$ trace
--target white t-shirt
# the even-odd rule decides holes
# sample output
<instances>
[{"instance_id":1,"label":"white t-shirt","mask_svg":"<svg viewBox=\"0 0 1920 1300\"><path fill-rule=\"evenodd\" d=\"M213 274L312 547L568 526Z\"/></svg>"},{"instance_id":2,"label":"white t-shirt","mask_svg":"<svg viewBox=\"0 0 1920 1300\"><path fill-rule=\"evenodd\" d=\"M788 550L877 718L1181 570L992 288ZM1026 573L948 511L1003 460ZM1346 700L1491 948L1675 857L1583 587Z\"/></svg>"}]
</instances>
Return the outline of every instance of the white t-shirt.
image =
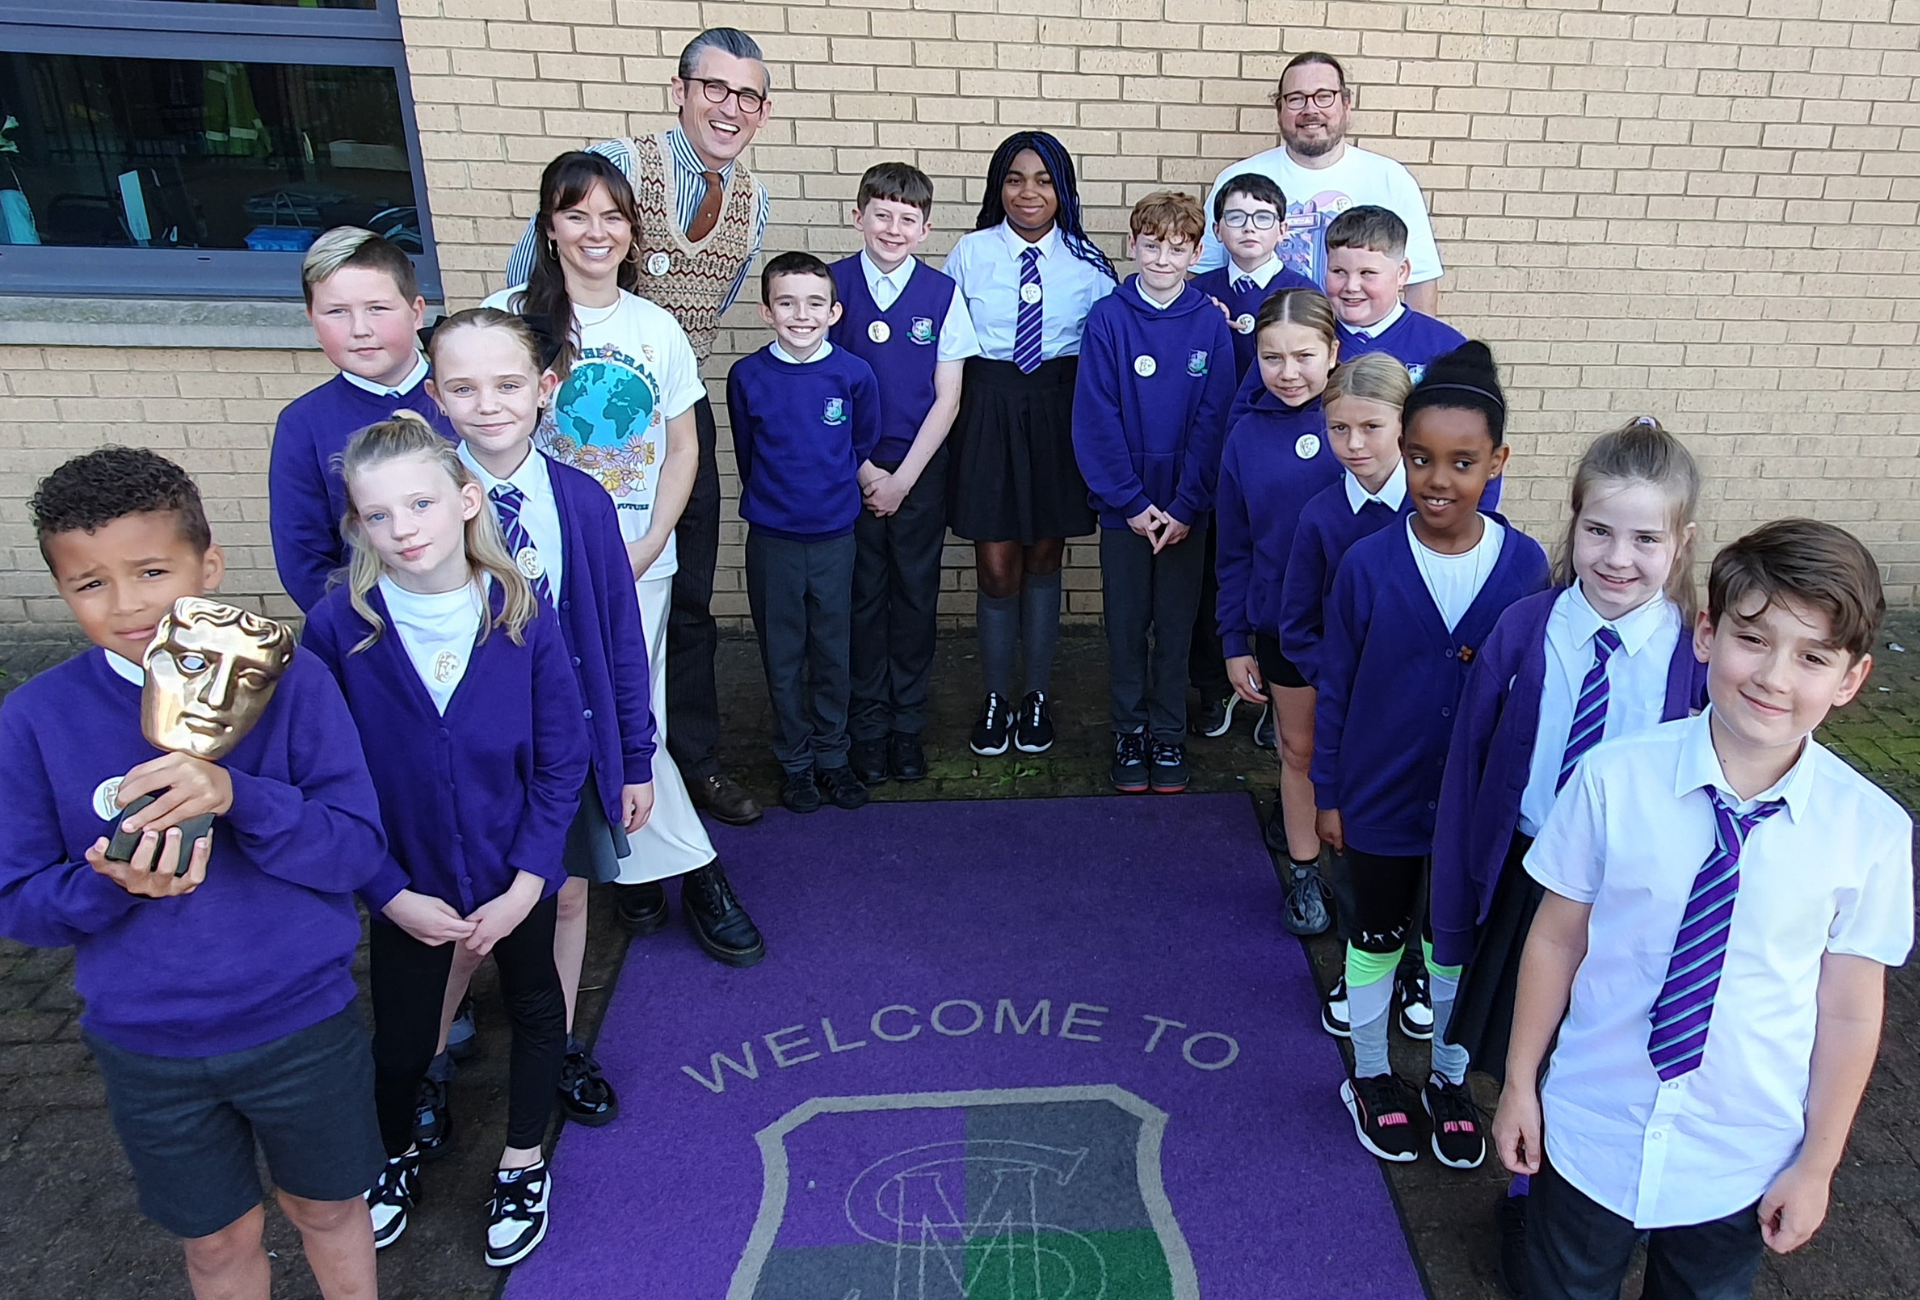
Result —
<instances>
[{"instance_id":1,"label":"white t-shirt","mask_svg":"<svg viewBox=\"0 0 1920 1300\"><path fill-rule=\"evenodd\" d=\"M1376 205L1393 211L1409 227L1408 258L1411 264L1410 284L1439 279L1443 273L1425 200L1418 183L1400 162L1348 143L1340 160L1319 171L1301 167L1282 145L1236 163L1221 172L1206 200L1206 211L1212 213L1215 196L1226 181L1244 172L1258 173L1276 181L1288 201L1287 232L1276 252L1286 267L1324 286L1326 275L1325 230L1334 218L1355 205ZM1202 272L1227 263L1228 256L1209 228L1205 236L1203 254L1195 269Z\"/></svg>"},{"instance_id":2,"label":"white t-shirt","mask_svg":"<svg viewBox=\"0 0 1920 1300\"><path fill-rule=\"evenodd\" d=\"M407 591L385 575L378 582L392 624L439 713L443 716L471 658L486 605L479 582L449 592L424 594Z\"/></svg>"},{"instance_id":3,"label":"white t-shirt","mask_svg":"<svg viewBox=\"0 0 1920 1300\"><path fill-rule=\"evenodd\" d=\"M1480 540L1466 552L1456 555L1445 554L1433 550L1420 541L1412 527L1414 515L1408 516L1407 535L1416 564L1449 632L1457 626L1492 573L1502 549L1505 529L1497 521L1483 516L1485 526Z\"/></svg>"},{"instance_id":4,"label":"white t-shirt","mask_svg":"<svg viewBox=\"0 0 1920 1300\"><path fill-rule=\"evenodd\" d=\"M618 302L607 308L576 307L574 313L579 332L579 355L543 419L534 441L541 450L600 481L614 499L624 540L634 542L645 536L651 523L654 497L668 450L666 422L688 411L706 395L696 356L684 331L668 312L647 300L621 290ZM677 547L671 538L644 577L652 580L677 571ZM510 311L524 284L490 296L483 305Z\"/></svg>"}]
</instances>

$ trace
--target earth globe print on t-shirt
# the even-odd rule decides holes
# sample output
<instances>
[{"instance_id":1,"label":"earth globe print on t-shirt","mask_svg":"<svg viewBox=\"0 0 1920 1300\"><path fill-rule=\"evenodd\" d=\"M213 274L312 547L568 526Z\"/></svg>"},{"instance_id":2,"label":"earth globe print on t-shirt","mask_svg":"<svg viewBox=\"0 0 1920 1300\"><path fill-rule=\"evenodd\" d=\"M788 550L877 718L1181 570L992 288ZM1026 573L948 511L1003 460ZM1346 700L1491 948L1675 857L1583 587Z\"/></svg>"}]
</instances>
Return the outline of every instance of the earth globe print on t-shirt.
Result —
<instances>
[{"instance_id":1,"label":"earth globe print on t-shirt","mask_svg":"<svg viewBox=\"0 0 1920 1300\"><path fill-rule=\"evenodd\" d=\"M542 429L543 450L597 479L616 500L637 496L651 499L651 471L657 460L662 427L659 394L649 372L614 344L585 349L556 395Z\"/></svg>"}]
</instances>

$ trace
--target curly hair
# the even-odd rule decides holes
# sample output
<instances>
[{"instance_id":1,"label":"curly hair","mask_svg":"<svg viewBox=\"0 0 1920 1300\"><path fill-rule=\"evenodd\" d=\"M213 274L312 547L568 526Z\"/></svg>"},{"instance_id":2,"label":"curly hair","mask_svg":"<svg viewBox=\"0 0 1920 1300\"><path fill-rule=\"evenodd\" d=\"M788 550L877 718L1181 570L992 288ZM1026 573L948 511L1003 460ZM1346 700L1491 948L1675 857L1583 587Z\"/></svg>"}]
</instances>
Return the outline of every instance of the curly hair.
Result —
<instances>
[{"instance_id":1,"label":"curly hair","mask_svg":"<svg viewBox=\"0 0 1920 1300\"><path fill-rule=\"evenodd\" d=\"M181 467L148 449L109 444L69 460L41 480L28 504L43 558L49 560L46 541L56 534L78 531L92 533L118 518L141 513L173 512L182 537L198 553L204 553L212 543L211 531L196 483Z\"/></svg>"}]
</instances>

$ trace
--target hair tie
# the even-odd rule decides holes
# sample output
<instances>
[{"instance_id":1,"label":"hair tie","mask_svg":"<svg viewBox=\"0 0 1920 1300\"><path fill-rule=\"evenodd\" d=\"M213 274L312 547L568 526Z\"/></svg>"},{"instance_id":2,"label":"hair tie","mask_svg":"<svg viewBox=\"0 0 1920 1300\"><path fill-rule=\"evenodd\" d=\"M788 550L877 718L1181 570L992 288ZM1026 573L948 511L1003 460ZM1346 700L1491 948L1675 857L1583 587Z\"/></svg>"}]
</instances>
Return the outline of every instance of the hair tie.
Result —
<instances>
[{"instance_id":1,"label":"hair tie","mask_svg":"<svg viewBox=\"0 0 1920 1300\"><path fill-rule=\"evenodd\" d=\"M1644 414L1634 419L1633 424L1637 427L1641 427L1653 429L1658 429L1660 426L1658 420L1654 416Z\"/></svg>"},{"instance_id":2,"label":"hair tie","mask_svg":"<svg viewBox=\"0 0 1920 1300\"><path fill-rule=\"evenodd\" d=\"M520 318L534 337L538 354L538 359L543 370L549 369L554 365L562 350L562 346L551 326L551 318L545 313L521 313Z\"/></svg>"},{"instance_id":3,"label":"hair tie","mask_svg":"<svg viewBox=\"0 0 1920 1300\"><path fill-rule=\"evenodd\" d=\"M1506 404L1501 396L1480 387L1461 383L1460 382L1424 382L1417 387L1416 392L1428 392L1440 390L1451 390L1467 392L1486 398L1500 408L1503 413L1506 409Z\"/></svg>"}]
</instances>

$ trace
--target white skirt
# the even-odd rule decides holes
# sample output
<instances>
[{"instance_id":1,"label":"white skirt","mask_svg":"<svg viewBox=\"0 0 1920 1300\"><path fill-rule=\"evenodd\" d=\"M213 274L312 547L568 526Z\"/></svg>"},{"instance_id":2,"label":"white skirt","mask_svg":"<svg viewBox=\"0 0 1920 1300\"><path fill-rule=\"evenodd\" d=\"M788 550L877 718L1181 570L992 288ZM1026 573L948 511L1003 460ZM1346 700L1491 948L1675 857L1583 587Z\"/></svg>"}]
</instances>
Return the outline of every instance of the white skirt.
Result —
<instances>
[{"instance_id":1,"label":"white skirt","mask_svg":"<svg viewBox=\"0 0 1920 1300\"><path fill-rule=\"evenodd\" d=\"M648 822L629 838L630 854L620 859L617 884L638 884L681 875L711 863L717 855L666 745L666 631L673 582L671 574L660 577L647 576L636 584L650 667L652 701L656 730L653 775L654 802Z\"/></svg>"}]
</instances>

